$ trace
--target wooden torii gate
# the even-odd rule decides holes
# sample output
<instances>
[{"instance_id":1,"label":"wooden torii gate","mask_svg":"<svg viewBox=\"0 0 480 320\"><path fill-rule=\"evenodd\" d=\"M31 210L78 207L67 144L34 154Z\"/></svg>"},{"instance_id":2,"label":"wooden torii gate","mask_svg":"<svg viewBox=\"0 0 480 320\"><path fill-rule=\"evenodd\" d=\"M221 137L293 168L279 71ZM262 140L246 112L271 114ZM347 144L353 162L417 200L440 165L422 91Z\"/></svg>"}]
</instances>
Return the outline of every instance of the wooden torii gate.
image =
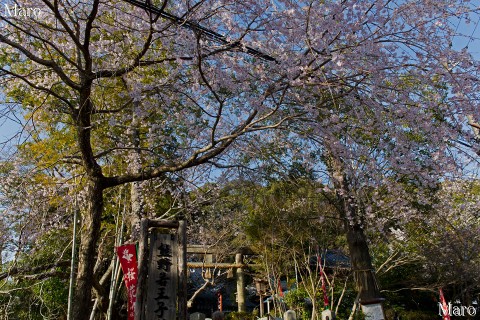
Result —
<instances>
[{"instance_id":1,"label":"wooden torii gate","mask_svg":"<svg viewBox=\"0 0 480 320\"><path fill-rule=\"evenodd\" d=\"M237 303L239 312L246 312L245 295L245 283L244 268L247 266L244 262L244 254L248 253L253 254L251 250L245 248L240 252L232 253L232 255L235 254L235 263L219 263L211 261L211 259L204 259L207 261L201 262L187 262L187 268L207 268L230 269L236 269L237 295ZM207 256L211 255L219 251L216 247L207 247L200 245L188 245L187 248L187 253L194 254L199 254Z\"/></svg>"}]
</instances>

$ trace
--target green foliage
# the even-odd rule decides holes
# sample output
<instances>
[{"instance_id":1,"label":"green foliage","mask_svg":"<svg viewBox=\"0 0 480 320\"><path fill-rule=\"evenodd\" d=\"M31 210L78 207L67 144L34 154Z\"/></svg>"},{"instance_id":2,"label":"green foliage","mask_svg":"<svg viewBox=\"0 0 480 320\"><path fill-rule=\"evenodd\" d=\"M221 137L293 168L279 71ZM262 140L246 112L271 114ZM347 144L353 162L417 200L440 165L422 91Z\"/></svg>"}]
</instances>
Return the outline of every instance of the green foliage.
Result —
<instances>
[{"instance_id":1,"label":"green foliage","mask_svg":"<svg viewBox=\"0 0 480 320\"><path fill-rule=\"evenodd\" d=\"M354 285L353 279L349 278L347 285L343 294L342 300L339 307L336 315L338 319L348 319L357 296L357 292ZM340 285L336 285L334 289L335 304L338 303L337 299L341 296L343 288L344 287ZM363 319L359 312L357 312L358 320ZM333 307L336 309L336 306Z\"/></svg>"},{"instance_id":2,"label":"green foliage","mask_svg":"<svg viewBox=\"0 0 480 320\"><path fill-rule=\"evenodd\" d=\"M438 314L431 312L419 310L409 310L411 311L401 309L399 310L388 309L385 311L387 319L394 319L395 315L399 317L400 319L405 320L429 320L434 319L438 317Z\"/></svg>"},{"instance_id":3,"label":"green foliage","mask_svg":"<svg viewBox=\"0 0 480 320\"><path fill-rule=\"evenodd\" d=\"M285 294L284 301L287 304L288 308L295 311L297 316L297 320L309 320L311 317L311 307L308 306L307 301L308 295L306 291L301 287L297 289L290 290Z\"/></svg>"},{"instance_id":4,"label":"green foliage","mask_svg":"<svg viewBox=\"0 0 480 320\"><path fill-rule=\"evenodd\" d=\"M355 312L354 317L353 315L353 320L365 320L365 316L362 311L359 311ZM348 319L346 318L342 318L338 317L338 319Z\"/></svg>"},{"instance_id":5,"label":"green foliage","mask_svg":"<svg viewBox=\"0 0 480 320\"><path fill-rule=\"evenodd\" d=\"M245 312L231 312L226 315L226 320L255 320L256 318L254 314Z\"/></svg>"},{"instance_id":6,"label":"green foliage","mask_svg":"<svg viewBox=\"0 0 480 320\"><path fill-rule=\"evenodd\" d=\"M54 320L63 319L66 314L66 304L68 293L68 282L57 278L51 278L39 282L29 281L23 281L16 283L10 281L2 283L2 291L6 293L0 294L0 319L21 320Z\"/></svg>"},{"instance_id":7,"label":"green foliage","mask_svg":"<svg viewBox=\"0 0 480 320\"><path fill-rule=\"evenodd\" d=\"M286 270L293 270L292 265L293 260L292 256L296 253L302 255L307 252L312 240L326 248L337 248L342 242L341 227L338 220L325 218L325 216L336 216L335 208L316 190L322 186L308 180L285 181L273 182L266 186L257 186L247 205L248 216L244 221L244 229L247 236L253 246L259 248L264 255L268 251L276 261L276 265Z\"/></svg>"},{"instance_id":8,"label":"green foliage","mask_svg":"<svg viewBox=\"0 0 480 320\"><path fill-rule=\"evenodd\" d=\"M32 291L39 299L41 302L40 309L42 310L42 314L46 314L51 315L52 319L63 314L66 314L66 309L68 297L68 280L55 277L45 280L34 286L33 285Z\"/></svg>"},{"instance_id":9,"label":"green foliage","mask_svg":"<svg viewBox=\"0 0 480 320\"><path fill-rule=\"evenodd\" d=\"M50 320L62 319L66 314L68 294L68 283L69 267L57 267L53 269L47 268L45 269L41 266L46 266L56 261L63 255L65 260L69 259L71 230L59 228L46 232L37 238L36 243L38 247L25 249L25 252L19 252L16 263L19 270L26 270L14 280L10 279L5 280L0 286L5 294L0 294L0 319L31 320L33 319ZM6 269L9 264L5 264Z\"/></svg>"}]
</instances>

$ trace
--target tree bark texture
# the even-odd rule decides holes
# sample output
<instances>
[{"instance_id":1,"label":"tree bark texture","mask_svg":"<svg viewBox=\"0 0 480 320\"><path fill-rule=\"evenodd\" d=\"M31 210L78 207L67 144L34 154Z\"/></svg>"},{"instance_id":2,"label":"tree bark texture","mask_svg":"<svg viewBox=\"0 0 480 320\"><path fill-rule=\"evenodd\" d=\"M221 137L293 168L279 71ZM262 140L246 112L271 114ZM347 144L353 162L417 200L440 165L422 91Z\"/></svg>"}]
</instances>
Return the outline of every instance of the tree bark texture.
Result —
<instances>
[{"instance_id":1,"label":"tree bark texture","mask_svg":"<svg viewBox=\"0 0 480 320\"><path fill-rule=\"evenodd\" d=\"M360 302L365 302L378 301L381 297L374 270L366 236L362 225L364 221L363 217L357 212L358 208L355 204L357 199L352 191L352 187L346 174L341 161L332 154L328 152L328 159L329 169L336 191L336 198L338 207L344 220L345 231L349 248L349 252L351 264L354 274Z\"/></svg>"},{"instance_id":2,"label":"tree bark texture","mask_svg":"<svg viewBox=\"0 0 480 320\"><path fill-rule=\"evenodd\" d=\"M103 207L103 188L99 179L92 179L88 182L87 201L87 207L84 215L80 235L79 258L75 292L74 296L73 315L73 319L78 320L85 320L89 319L92 302L92 289L95 260L96 258L96 247L100 234L101 218Z\"/></svg>"},{"instance_id":3,"label":"tree bark texture","mask_svg":"<svg viewBox=\"0 0 480 320\"><path fill-rule=\"evenodd\" d=\"M142 193L142 181L137 181L131 183L131 211L128 218L131 228L131 241L137 241L140 235L140 224L144 214L144 207L145 205ZM142 172L142 162L140 150L140 134L138 117L136 115L136 111L138 108L138 102L133 102L132 122L129 129L131 147L136 148L129 155L128 171L131 173Z\"/></svg>"},{"instance_id":4,"label":"tree bark texture","mask_svg":"<svg viewBox=\"0 0 480 320\"><path fill-rule=\"evenodd\" d=\"M350 256L351 263L359 296L360 302L373 301L377 300L381 297L371 259L366 236L363 229L357 223L352 226L346 226L346 233Z\"/></svg>"}]
</instances>

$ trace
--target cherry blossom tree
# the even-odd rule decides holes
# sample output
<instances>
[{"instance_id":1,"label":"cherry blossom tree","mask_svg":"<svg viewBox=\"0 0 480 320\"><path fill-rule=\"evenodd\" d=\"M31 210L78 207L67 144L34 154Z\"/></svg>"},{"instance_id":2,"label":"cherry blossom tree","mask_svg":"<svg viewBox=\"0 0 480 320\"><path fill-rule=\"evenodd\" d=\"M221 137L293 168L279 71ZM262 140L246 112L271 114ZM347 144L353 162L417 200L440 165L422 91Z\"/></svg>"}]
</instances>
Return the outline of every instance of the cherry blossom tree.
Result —
<instances>
[{"instance_id":1,"label":"cherry blossom tree","mask_svg":"<svg viewBox=\"0 0 480 320\"><path fill-rule=\"evenodd\" d=\"M426 258L423 267L430 271L434 271L437 277L432 280L439 286L451 288L456 299L470 303L474 300L474 293L478 293L479 256L478 247L480 239L478 235L479 225L478 207L479 201L479 187L476 181L462 180L464 181L445 181L437 194L437 201L433 206L433 215L428 222L420 222L416 228L411 228L403 235L412 239L409 244ZM402 242L407 242L405 238Z\"/></svg>"},{"instance_id":2,"label":"cherry blossom tree","mask_svg":"<svg viewBox=\"0 0 480 320\"><path fill-rule=\"evenodd\" d=\"M479 221L477 212L478 202L478 183L474 180L465 179L453 181L448 180L443 182L433 196L434 200L427 206L415 208L423 214L410 215L410 220L402 225L396 224L391 224L384 233L377 233L372 240L375 244L374 249L380 280L386 284L382 289L390 298L396 295L407 297L407 292L416 295L421 295L428 291L427 296L438 296L438 288L443 288L453 302L458 299L467 305L471 304L479 291L478 282L479 255L478 250L479 239L478 235ZM438 309L436 305L430 304L431 309L437 313Z\"/></svg>"},{"instance_id":3,"label":"cherry blossom tree","mask_svg":"<svg viewBox=\"0 0 480 320\"><path fill-rule=\"evenodd\" d=\"M200 34L185 32L182 28L119 2L114 3L95 1L89 3L27 2L22 5L41 8L39 17L9 16L2 17L2 82L8 97L7 103L20 103L29 118L34 137L30 142L30 154L37 161L36 165L39 171L58 162L70 163L74 168L63 166L59 179L83 172L85 190L80 194L84 205L73 318L82 319L89 316L90 303L97 244L99 240L105 190L126 183L152 179L206 163L229 148L238 137L249 132L278 127L296 115L271 98L271 94L261 85L256 86L263 71L250 68L251 62L241 55L226 54L233 49L229 42L217 48ZM220 6L211 11L211 7L185 4L167 9L203 22L212 12L218 15L226 11ZM55 138L69 134L73 139L53 149L54 156L43 154L46 145L53 145ZM131 167L122 164L132 160L142 160ZM135 129L139 141L129 142L136 135L130 131ZM244 92L253 87L257 89L247 96Z\"/></svg>"}]
</instances>

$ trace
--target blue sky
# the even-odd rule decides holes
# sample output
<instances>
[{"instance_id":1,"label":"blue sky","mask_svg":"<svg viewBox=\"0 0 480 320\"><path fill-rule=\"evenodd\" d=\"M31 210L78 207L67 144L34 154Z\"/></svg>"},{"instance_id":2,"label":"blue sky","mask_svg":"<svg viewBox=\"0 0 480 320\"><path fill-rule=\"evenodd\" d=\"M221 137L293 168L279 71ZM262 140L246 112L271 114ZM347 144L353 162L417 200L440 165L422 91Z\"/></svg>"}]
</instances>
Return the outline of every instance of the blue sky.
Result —
<instances>
[{"instance_id":1,"label":"blue sky","mask_svg":"<svg viewBox=\"0 0 480 320\"><path fill-rule=\"evenodd\" d=\"M472 17L470 23L466 23L466 19L462 18L454 22L453 22L457 29L457 32L466 36L460 36L455 38L453 43L453 47L458 49L462 49L467 47L469 52L477 59L480 59L480 17L478 16Z\"/></svg>"}]
</instances>

